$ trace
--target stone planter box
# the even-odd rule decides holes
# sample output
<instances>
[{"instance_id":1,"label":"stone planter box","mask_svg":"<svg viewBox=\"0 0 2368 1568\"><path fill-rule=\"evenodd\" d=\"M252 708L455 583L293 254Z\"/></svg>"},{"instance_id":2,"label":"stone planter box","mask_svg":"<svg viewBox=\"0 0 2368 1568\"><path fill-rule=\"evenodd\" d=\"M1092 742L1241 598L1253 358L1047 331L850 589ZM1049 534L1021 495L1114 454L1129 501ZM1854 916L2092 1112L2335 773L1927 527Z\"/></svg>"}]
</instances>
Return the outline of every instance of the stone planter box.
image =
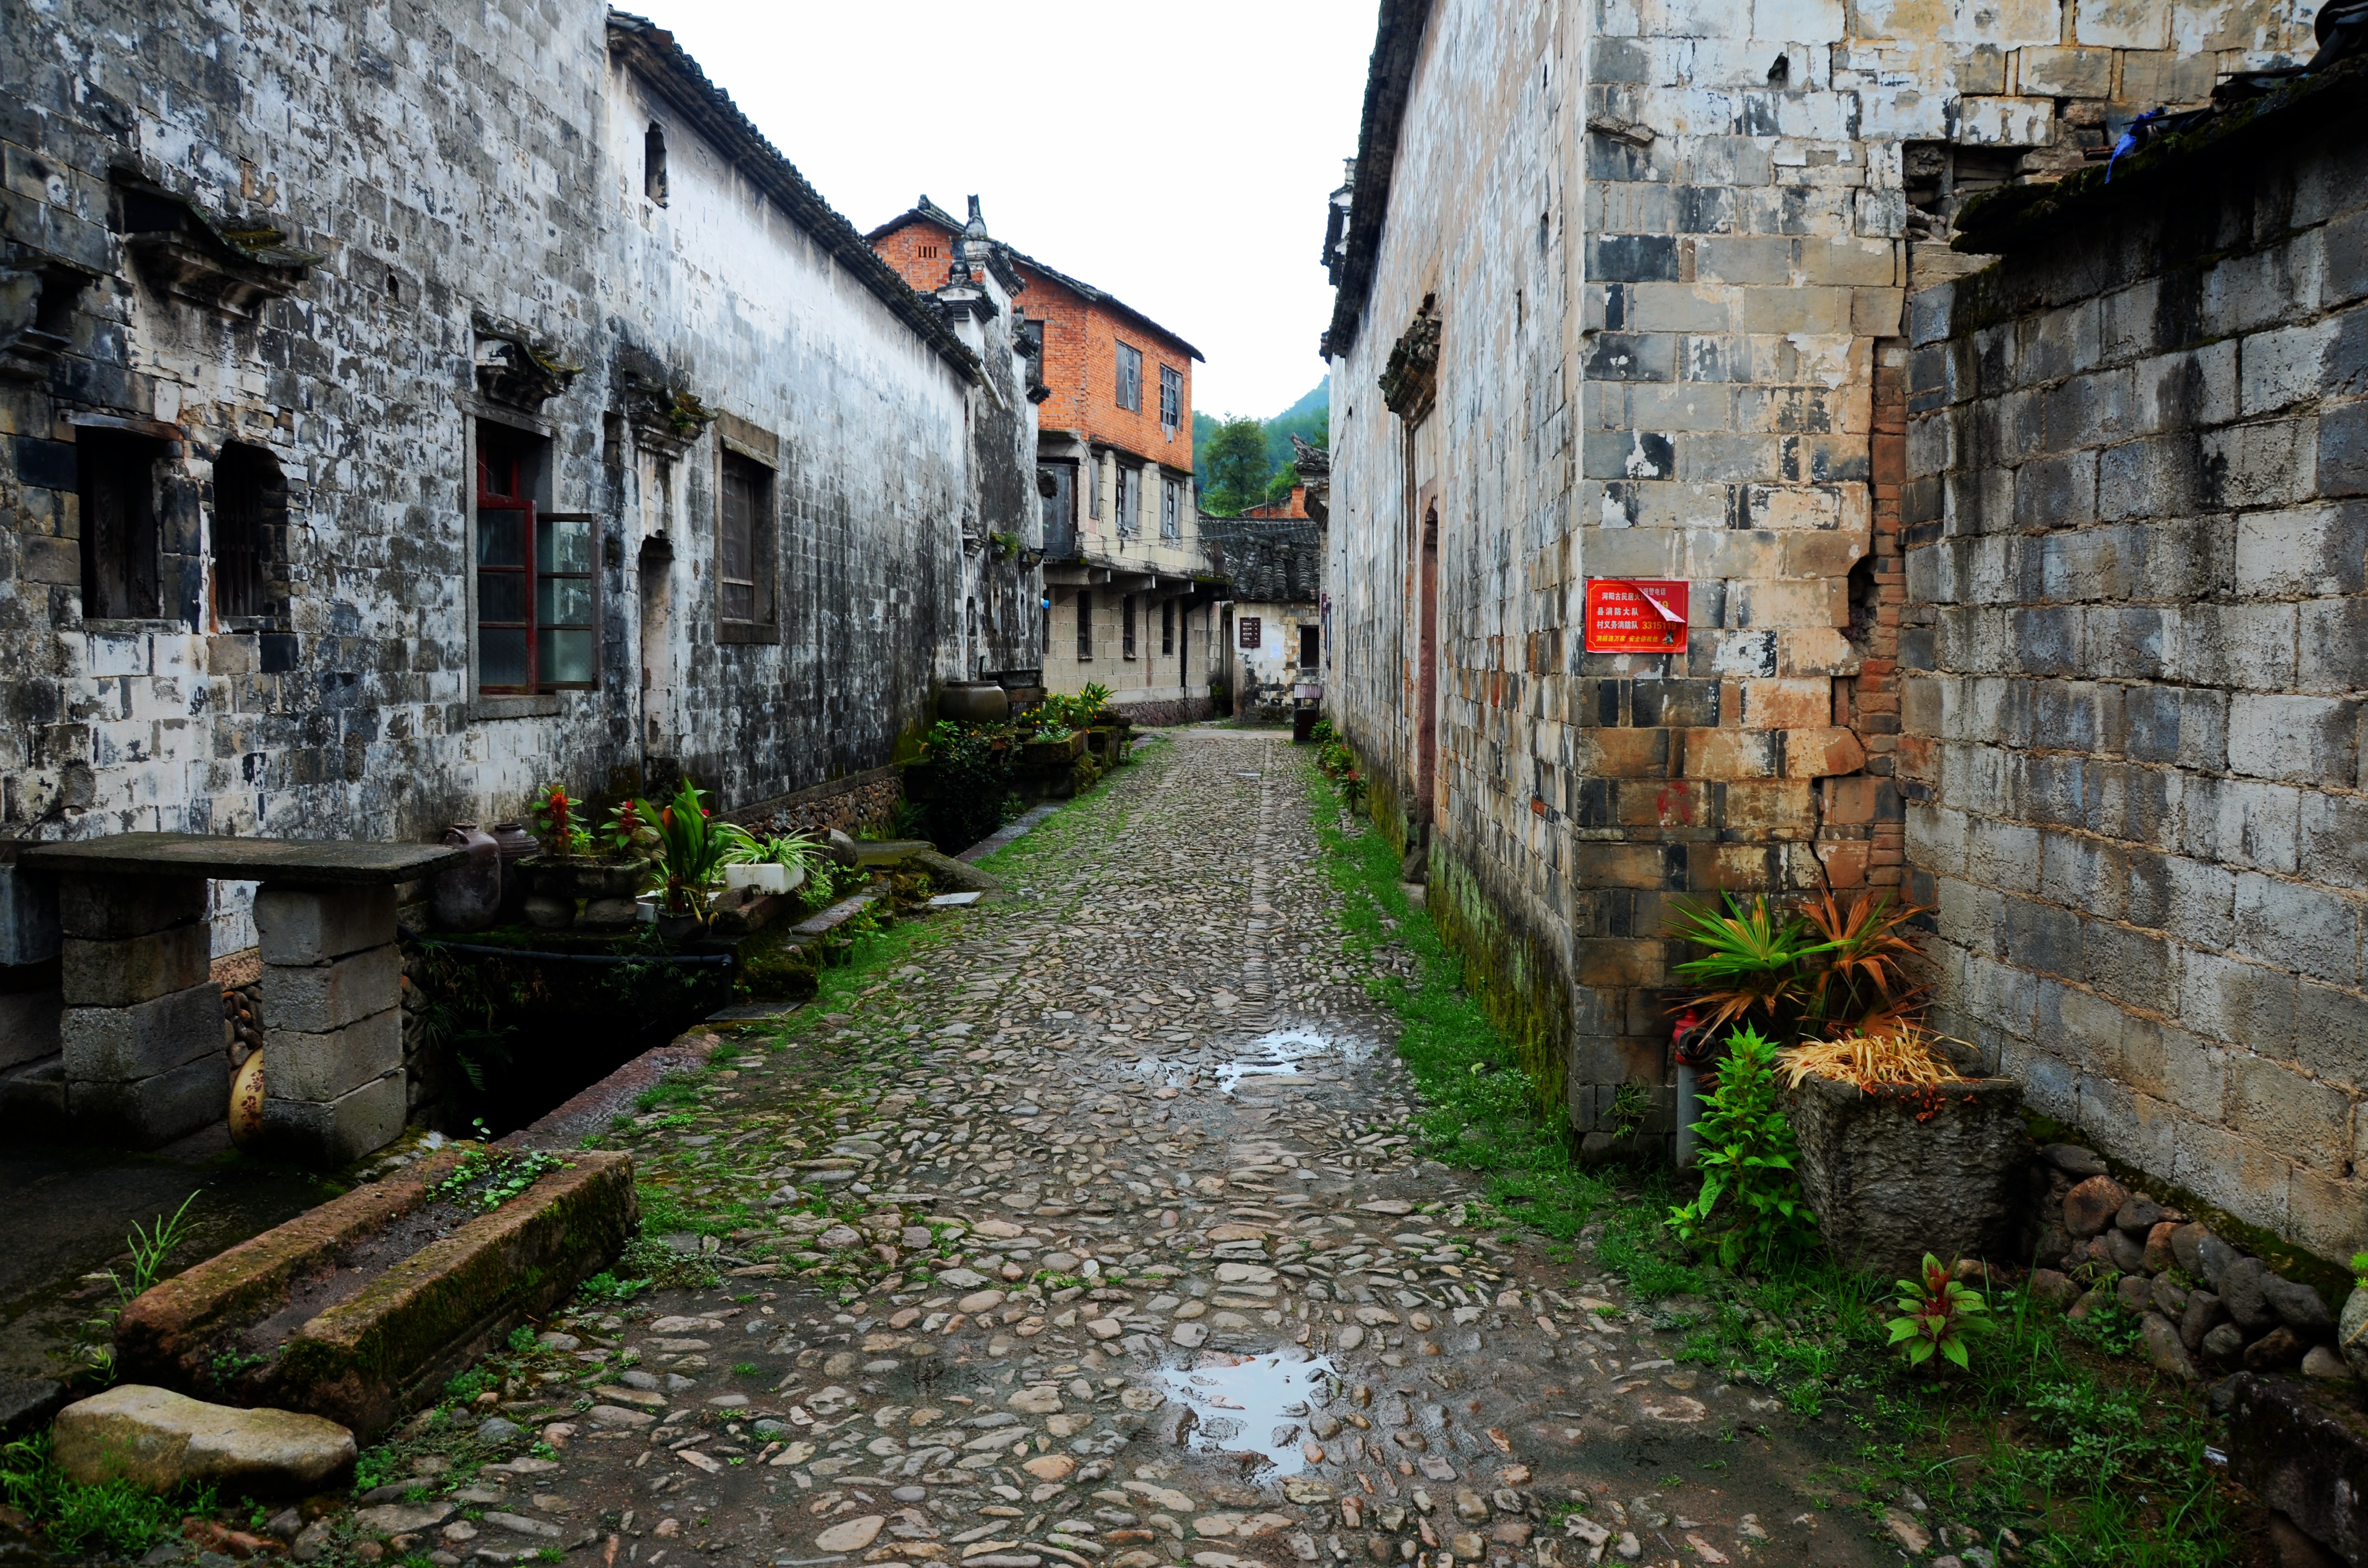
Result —
<instances>
[{"instance_id":1,"label":"stone planter box","mask_svg":"<svg viewBox=\"0 0 2368 1568\"><path fill-rule=\"evenodd\" d=\"M1086 732L1073 732L1067 740L1056 742L1028 741L1020 748L1022 765L1030 767L1064 769L1078 756L1084 754L1087 743Z\"/></svg>"},{"instance_id":2,"label":"stone planter box","mask_svg":"<svg viewBox=\"0 0 2368 1568\"><path fill-rule=\"evenodd\" d=\"M2015 1249L2030 1146L2021 1121L2021 1085L2013 1079L1975 1080L1928 1089L1884 1085L1864 1093L1855 1085L1812 1076L1788 1094L1787 1114L1799 1143L1798 1176L1827 1246L1843 1266L1888 1280L1914 1277L1922 1256L2009 1259Z\"/></svg>"},{"instance_id":3,"label":"stone planter box","mask_svg":"<svg viewBox=\"0 0 2368 1568\"><path fill-rule=\"evenodd\" d=\"M545 929L564 929L577 921L579 902L584 904L583 918L593 926L631 925L631 904L646 875L646 867L640 860L598 860L591 858L537 856L516 862L508 870L523 891L523 913L529 923Z\"/></svg>"},{"instance_id":4,"label":"stone planter box","mask_svg":"<svg viewBox=\"0 0 2368 1568\"><path fill-rule=\"evenodd\" d=\"M429 1191L461 1158L451 1149L336 1199L160 1284L127 1305L116 1328L118 1363L126 1380L155 1383L207 1401L309 1412L342 1423L365 1439L437 1394L449 1379L518 1324L550 1311L587 1277L612 1263L639 1221L629 1154L577 1152L520 1195L486 1214L430 1202Z\"/></svg>"}]
</instances>

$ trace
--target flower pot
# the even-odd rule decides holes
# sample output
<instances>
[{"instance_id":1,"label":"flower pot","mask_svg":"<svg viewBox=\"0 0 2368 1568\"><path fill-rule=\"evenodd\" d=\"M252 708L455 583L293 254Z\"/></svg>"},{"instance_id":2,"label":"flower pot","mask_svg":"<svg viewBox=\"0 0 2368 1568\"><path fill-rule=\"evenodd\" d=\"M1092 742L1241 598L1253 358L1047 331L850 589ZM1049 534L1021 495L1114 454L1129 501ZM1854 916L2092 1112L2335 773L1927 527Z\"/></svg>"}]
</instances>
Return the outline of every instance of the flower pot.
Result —
<instances>
[{"instance_id":1,"label":"flower pot","mask_svg":"<svg viewBox=\"0 0 2368 1568\"><path fill-rule=\"evenodd\" d=\"M660 938L672 942L677 942L695 938L707 931L707 923L701 916L691 915L671 915L661 912L655 918Z\"/></svg>"},{"instance_id":2,"label":"flower pot","mask_svg":"<svg viewBox=\"0 0 2368 1568\"><path fill-rule=\"evenodd\" d=\"M729 865L724 868L725 886L734 891L752 889L760 893L773 894L787 893L803 883L806 869L802 866L794 868L769 862Z\"/></svg>"},{"instance_id":3,"label":"flower pot","mask_svg":"<svg viewBox=\"0 0 2368 1568\"><path fill-rule=\"evenodd\" d=\"M562 900L633 898L645 876L644 863L635 859L598 860L587 858L559 858L542 854L516 863L510 872L529 895Z\"/></svg>"},{"instance_id":4,"label":"flower pot","mask_svg":"<svg viewBox=\"0 0 2368 1568\"><path fill-rule=\"evenodd\" d=\"M1021 748L1021 761L1025 766L1065 769L1086 750L1087 737L1086 732L1075 732L1064 741L1029 741Z\"/></svg>"},{"instance_id":5,"label":"flower pot","mask_svg":"<svg viewBox=\"0 0 2368 1568\"><path fill-rule=\"evenodd\" d=\"M2021 1119L2021 1085L2011 1079L1982 1079L1934 1086L1881 1085L1864 1092L1854 1085L1812 1076L1788 1093L1786 1111L1800 1148L1796 1167L1803 1193L1827 1247L1842 1265L1885 1280L1912 1277L1927 1252L1942 1259L2013 1256L2031 1148Z\"/></svg>"}]
</instances>

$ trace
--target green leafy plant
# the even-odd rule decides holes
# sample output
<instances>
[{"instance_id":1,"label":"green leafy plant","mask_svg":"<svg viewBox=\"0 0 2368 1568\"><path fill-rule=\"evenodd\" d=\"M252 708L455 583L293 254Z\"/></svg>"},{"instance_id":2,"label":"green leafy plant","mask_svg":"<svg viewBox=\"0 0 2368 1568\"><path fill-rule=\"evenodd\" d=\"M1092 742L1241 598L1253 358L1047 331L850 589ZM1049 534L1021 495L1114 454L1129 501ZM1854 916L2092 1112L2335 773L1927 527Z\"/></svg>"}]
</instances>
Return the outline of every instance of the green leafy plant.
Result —
<instances>
[{"instance_id":1,"label":"green leafy plant","mask_svg":"<svg viewBox=\"0 0 2368 1568\"><path fill-rule=\"evenodd\" d=\"M71 1481L54 1463L48 1432L0 1446L0 1498L40 1527L46 1543L54 1553L102 1555L119 1561L135 1559L170 1534L176 1523L187 1514L211 1514L216 1504L212 1489L183 1489L170 1495L153 1495L123 1479L89 1486Z\"/></svg>"},{"instance_id":2,"label":"green leafy plant","mask_svg":"<svg viewBox=\"0 0 2368 1568\"><path fill-rule=\"evenodd\" d=\"M1815 1219L1802 1199L1793 1169L1796 1142L1782 1111L1775 1043L1747 1023L1730 1034L1716 1084L1696 1125L1703 1182L1693 1200L1670 1210L1668 1224L1683 1243L1713 1250L1722 1267L1734 1267L1749 1259L1766 1265L1804 1241Z\"/></svg>"},{"instance_id":3,"label":"green leafy plant","mask_svg":"<svg viewBox=\"0 0 2368 1568\"><path fill-rule=\"evenodd\" d=\"M663 906L667 915L706 916L708 891L716 879L726 844L703 801L705 794L686 778L668 804L659 809L645 800L634 802L638 817L653 825L655 835L655 881L664 894Z\"/></svg>"},{"instance_id":4,"label":"green leafy plant","mask_svg":"<svg viewBox=\"0 0 2368 1568\"><path fill-rule=\"evenodd\" d=\"M645 802L629 799L612 809L600 832L600 842L603 847L619 858L651 859L656 857L658 850L658 831L645 813Z\"/></svg>"},{"instance_id":5,"label":"green leafy plant","mask_svg":"<svg viewBox=\"0 0 2368 1568\"><path fill-rule=\"evenodd\" d=\"M448 1175L428 1192L431 1199L489 1212L520 1194L548 1172L564 1167L562 1160L540 1151L484 1146L467 1151ZM483 1120L474 1123L480 1138L487 1136Z\"/></svg>"},{"instance_id":6,"label":"green leafy plant","mask_svg":"<svg viewBox=\"0 0 2368 1568\"><path fill-rule=\"evenodd\" d=\"M531 813L536 837L541 841L543 853L561 859L589 852L592 841L581 803L572 799L563 786L553 784L546 787L538 798Z\"/></svg>"},{"instance_id":7,"label":"green leafy plant","mask_svg":"<svg viewBox=\"0 0 2368 1568\"><path fill-rule=\"evenodd\" d=\"M188 1239L190 1229L185 1215L198 1193L193 1190L169 1218L159 1215L150 1229L134 1222L127 1237L127 1248L131 1256L131 1277L128 1280L108 1270L108 1276L126 1304L156 1284L165 1257Z\"/></svg>"},{"instance_id":8,"label":"green leafy plant","mask_svg":"<svg viewBox=\"0 0 2368 1568\"><path fill-rule=\"evenodd\" d=\"M1980 1293L1953 1278L1953 1265L1943 1265L1929 1253L1922 1261L1919 1279L1899 1279L1896 1304L1901 1315L1885 1320L1891 1345L1899 1348L1910 1368L1923 1367L1937 1355L1963 1369L1970 1369L1969 1336L1991 1331L1993 1325L1987 1317L1987 1304Z\"/></svg>"},{"instance_id":9,"label":"green leafy plant","mask_svg":"<svg viewBox=\"0 0 2368 1568\"><path fill-rule=\"evenodd\" d=\"M1642 1084L1628 1082L1621 1084L1615 1092L1611 1109L1612 1131L1615 1137L1627 1137L1640 1126L1650 1108L1650 1093Z\"/></svg>"},{"instance_id":10,"label":"green leafy plant","mask_svg":"<svg viewBox=\"0 0 2368 1568\"><path fill-rule=\"evenodd\" d=\"M2368 1290L2368 1250L2354 1253L2350 1261L2350 1267L2354 1278L2355 1288Z\"/></svg>"},{"instance_id":11,"label":"green leafy plant","mask_svg":"<svg viewBox=\"0 0 2368 1568\"><path fill-rule=\"evenodd\" d=\"M733 823L719 824L714 830L723 842L720 863L725 865L777 864L792 870L805 869L810 875L814 866L827 857L825 848L813 840L797 836L773 837L760 836Z\"/></svg>"},{"instance_id":12,"label":"green leafy plant","mask_svg":"<svg viewBox=\"0 0 2368 1568\"><path fill-rule=\"evenodd\" d=\"M1009 735L993 727L971 727L942 721L932 727L925 743L932 776L928 803L932 840L948 853L963 848L988 835L1003 824L1005 803L1013 796Z\"/></svg>"}]
</instances>

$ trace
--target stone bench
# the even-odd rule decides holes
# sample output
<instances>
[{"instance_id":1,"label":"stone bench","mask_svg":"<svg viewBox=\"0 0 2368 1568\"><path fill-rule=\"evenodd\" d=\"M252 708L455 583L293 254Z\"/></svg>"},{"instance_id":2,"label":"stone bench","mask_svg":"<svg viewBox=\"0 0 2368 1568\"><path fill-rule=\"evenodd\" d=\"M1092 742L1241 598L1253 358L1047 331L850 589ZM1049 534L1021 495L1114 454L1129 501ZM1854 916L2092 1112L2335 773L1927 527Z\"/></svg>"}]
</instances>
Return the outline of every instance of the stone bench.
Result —
<instances>
[{"instance_id":1,"label":"stone bench","mask_svg":"<svg viewBox=\"0 0 2368 1568\"><path fill-rule=\"evenodd\" d=\"M153 1148L223 1119L229 1100L219 993L209 978L211 956L205 900L209 881L258 881L253 912L260 944L266 1043L264 1133L274 1151L318 1166L339 1166L393 1140L405 1121L395 898L397 884L430 876L463 859L463 850L437 846L236 838L166 833L136 833L25 849L19 866L58 879L63 1013L61 1030L67 1119L82 1133Z\"/></svg>"}]
</instances>

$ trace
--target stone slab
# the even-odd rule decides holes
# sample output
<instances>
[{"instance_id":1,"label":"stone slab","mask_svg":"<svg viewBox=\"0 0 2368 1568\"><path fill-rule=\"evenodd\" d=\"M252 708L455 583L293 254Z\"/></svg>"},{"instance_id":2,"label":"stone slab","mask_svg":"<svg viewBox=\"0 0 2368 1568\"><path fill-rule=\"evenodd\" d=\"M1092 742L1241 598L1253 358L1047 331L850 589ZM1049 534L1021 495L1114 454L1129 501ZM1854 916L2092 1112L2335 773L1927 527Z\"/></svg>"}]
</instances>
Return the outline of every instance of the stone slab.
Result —
<instances>
[{"instance_id":1,"label":"stone slab","mask_svg":"<svg viewBox=\"0 0 2368 1568\"><path fill-rule=\"evenodd\" d=\"M316 1034L267 1026L265 1037L265 1077L267 1096L293 1101L325 1102L334 1100L403 1066L402 1011L395 1006L330 1031Z\"/></svg>"},{"instance_id":2,"label":"stone slab","mask_svg":"<svg viewBox=\"0 0 2368 1568\"><path fill-rule=\"evenodd\" d=\"M60 1032L63 1005L61 994L55 989L0 994L0 1070L59 1052L62 1049Z\"/></svg>"},{"instance_id":3,"label":"stone slab","mask_svg":"<svg viewBox=\"0 0 2368 1568\"><path fill-rule=\"evenodd\" d=\"M270 1063L267 1056L262 1142L282 1156L316 1168L329 1169L347 1165L391 1142L402 1131L408 1109L405 1076L397 1070L326 1101L282 1098L270 1094Z\"/></svg>"},{"instance_id":4,"label":"stone slab","mask_svg":"<svg viewBox=\"0 0 2368 1568\"><path fill-rule=\"evenodd\" d=\"M275 885L259 890L253 907L261 960L266 965L313 965L395 942L397 932L395 889L391 885L316 889Z\"/></svg>"},{"instance_id":5,"label":"stone slab","mask_svg":"<svg viewBox=\"0 0 2368 1568\"><path fill-rule=\"evenodd\" d=\"M63 939L61 959L62 991L67 1006L123 1007L185 990L208 981L211 956L210 926L199 921L133 937L102 940L74 936Z\"/></svg>"},{"instance_id":6,"label":"stone slab","mask_svg":"<svg viewBox=\"0 0 2368 1568\"><path fill-rule=\"evenodd\" d=\"M58 906L63 935L97 940L124 940L205 920L208 893L206 880L196 876L151 876L136 881L72 877L58 879Z\"/></svg>"},{"instance_id":7,"label":"stone slab","mask_svg":"<svg viewBox=\"0 0 2368 1568\"><path fill-rule=\"evenodd\" d=\"M52 1055L0 1071L0 1128L20 1136L36 1135L54 1139L64 1127L66 1111L65 1079L62 1056Z\"/></svg>"},{"instance_id":8,"label":"stone slab","mask_svg":"<svg viewBox=\"0 0 2368 1568\"><path fill-rule=\"evenodd\" d=\"M211 1485L228 1494L291 1495L313 1492L352 1465L358 1451L352 1432L332 1420L275 1409L242 1409L200 1402L162 1388L123 1383L62 1409L52 1428L54 1460L67 1477L87 1486L122 1478L149 1492L168 1493L184 1484Z\"/></svg>"},{"instance_id":9,"label":"stone slab","mask_svg":"<svg viewBox=\"0 0 2368 1568\"><path fill-rule=\"evenodd\" d=\"M2287 1376L2238 1373L2232 1382L2227 1440L2231 1475L2308 1535L2351 1564L2368 1562L2368 1418L2351 1396Z\"/></svg>"},{"instance_id":10,"label":"stone slab","mask_svg":"<svg viewBox=\"0 0 2368 1568\"><path fill-rule=\"evenodd\" d=\"M215 1353L247 1326L280 1311L291 1283L335 1263L352 1244L421 1205L463 1153L452 1148L350 1192L238 1245L154 1288L127 1305L117 1326L118 1362L128 1375L211 1397L268 1403L327 1416L368 1437L439 1391L446 1381L511 1328L566 1299L578 1281L612 1262L638 1223L630 1154L580 1151L510 1202L434 1240L292 1331L270 1363L237 1373L229 1387L217 1381Z\"/></svg>"},{"instance_id":11,"label":"stone slab","mask_svg":"<svg viewBox=\"0 0 2368 1568\"><path fill-rule=\"evenodd\" d=\"M1855 1085L1811 1076L1789 1092L1785 1108L1800 1145L1795 1166L1824 1244L1843 1265L1884 1281L1914 1276L1927 1252L1941 1259L2013 1256L2029 1148L2021 1119L2021 1085L2013 1079L1987 1079L1941 1085L1928 1091L1884 1085L1864 1093Z\"/></svg>"},{"instance_id":12,"label":"stone slab","mask_svg":"<svg viewBox=\"0 0 2368 1568\"><path fill-rule=\"evenodd\" d=\"M210 981L202 981L181 991L125 1006L66 1007L62 1014L60 1040L68 1076L75 1081L134 1081L176 1069L204 1055L222 1052L224 1045L220 992Z\"/></svg>"},{"instance_id":13,"label":"stone slab","mask_svg":"<svg viewBox=\"0 0 2368 1568\"><path fill-rule=\"evenodd\" d=\"M392 942L327 962L300 966L266 963L261 978L263 1016L268 1026L311 1034L324 1034L400 1005L401 960L399 948Z\"/></svg>"},{"instance_id":14,"label":"stone slab","mask_svg":"<svg viewBox=\"0 0 2368 1568\"><path fill-rule=\"evenodd\" d=\"M40 845L25 849L19 863L30 869L67 876L141 876L260 881L280 886L316 888L391 885L427 877L464 861L466 850L445 846L247 838L167 833L130 833L81 843Z\"/></svg>"},{"instance_id":15,"label":"stone slab","mask_svg":"<svg viewBox=\"0 0 2368 1568\"><path fill-rule=\"evenodd\" d=\"M230 1071L225 1056L211 1052L175 1069L131 1081L63 1079L64 1111L77 1136L142 1148L155 1148L224 1119L228 1110Z\"/></svg>"}]
</instances>

